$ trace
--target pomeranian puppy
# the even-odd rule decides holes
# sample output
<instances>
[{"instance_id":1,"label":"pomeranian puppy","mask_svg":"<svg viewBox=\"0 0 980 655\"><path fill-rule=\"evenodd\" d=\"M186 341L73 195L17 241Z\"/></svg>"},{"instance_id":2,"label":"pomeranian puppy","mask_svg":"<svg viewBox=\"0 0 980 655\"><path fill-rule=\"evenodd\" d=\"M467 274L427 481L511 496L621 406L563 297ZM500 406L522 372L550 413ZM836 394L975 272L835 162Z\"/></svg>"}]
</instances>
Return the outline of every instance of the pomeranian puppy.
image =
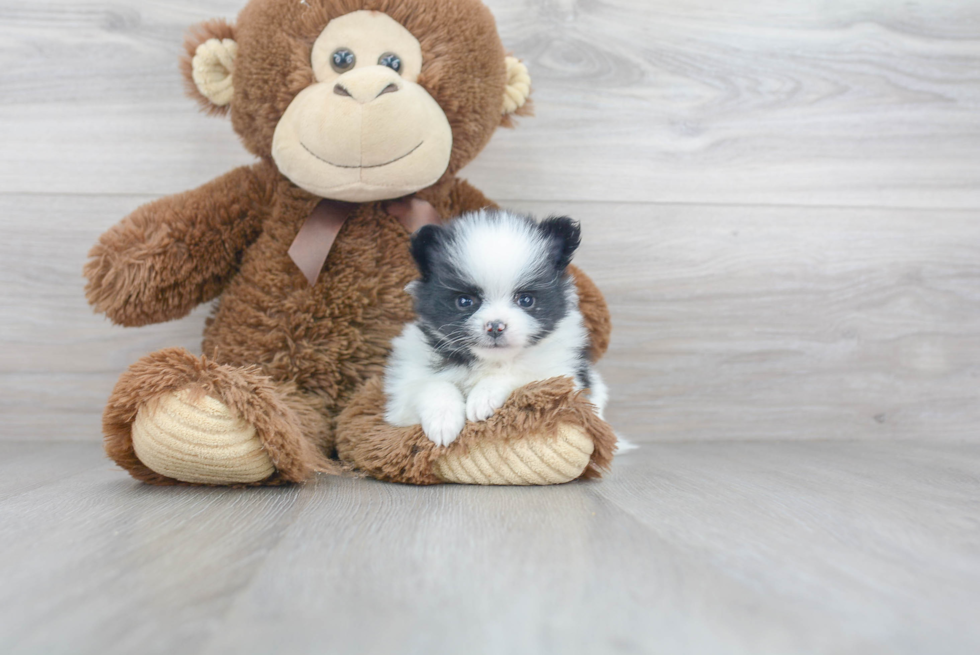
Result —
<instances>
[{"instance_id":1,"label":"pomeranian puppy","mask_svg":"<svg viewBox=\"0 0 980 655\"><path fill-rule=\"evenodd\" d=\"M587 389L600 418L607 399L607 388L588 358L589 338L579 307L577 290L566 269L580 243L580 226L568 217L553 217L538 223L531 217L498 210L483 210L461 216L445 226L425 226L412 237L411 250L421 277L407 288L414 298L417 317L395 340L385 374L386 420L397 427L420 424L428 438L440 447L454 442L467 421L484 421L500 408L514 390L530 382L558 376L572 377L577 389Z\"/></svg>"}]
</instances>

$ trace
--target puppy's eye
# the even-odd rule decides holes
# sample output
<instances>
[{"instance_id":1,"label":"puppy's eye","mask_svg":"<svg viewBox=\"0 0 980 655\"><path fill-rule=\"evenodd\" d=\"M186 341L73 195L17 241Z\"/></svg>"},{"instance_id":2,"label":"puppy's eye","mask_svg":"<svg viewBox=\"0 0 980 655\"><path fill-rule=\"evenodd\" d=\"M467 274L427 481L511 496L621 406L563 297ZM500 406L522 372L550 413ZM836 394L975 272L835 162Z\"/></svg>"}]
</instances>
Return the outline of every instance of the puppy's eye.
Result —
<instances>
[{"instance_id":1,"label":"puppy's eye","mask_svg":"<svg viewBox=\"0 0 980 655\"><path fill-rule=\"evenodd\" d=\"M474 301L472 297L467 295L461 295L456 298L456 304L458 308L463 310L471 308L474 304Z\"/></svg>"},{"instance_id":2,"label":"puppy's eye","mask_svg":"<svg viewBox=\"0 0 980 655\"><path fill-rule=\"evenodd\" d=\"M388 67L397 73L400 73L402 66L401 58L397 55L389 52L381 56L378 61L378 64L382 66Z\"/></svg>"},{"instance_id":3,"label":"puppy's eye","mask_svg":"<svg viewBox=\"0 0 980 655\"><path fill-rule=\"evenodd\" d=\"M331 63L332 67L336 72L341 73L345 72L353 68L356 62L356 58L353 52L347 48L340 48L331 55Z\"/></svg>"},{"instance_id":4,"label":"puppy's eye","mask_svg":"<svg viewBox=\"0 0 980 655\"><path fill-rule=\"evenodd\" d=\"M528 309L534 306L535 300L532 294L523 293L517 295L515 299L517 303L521 308Z\"/></svg>"}]
</instances>

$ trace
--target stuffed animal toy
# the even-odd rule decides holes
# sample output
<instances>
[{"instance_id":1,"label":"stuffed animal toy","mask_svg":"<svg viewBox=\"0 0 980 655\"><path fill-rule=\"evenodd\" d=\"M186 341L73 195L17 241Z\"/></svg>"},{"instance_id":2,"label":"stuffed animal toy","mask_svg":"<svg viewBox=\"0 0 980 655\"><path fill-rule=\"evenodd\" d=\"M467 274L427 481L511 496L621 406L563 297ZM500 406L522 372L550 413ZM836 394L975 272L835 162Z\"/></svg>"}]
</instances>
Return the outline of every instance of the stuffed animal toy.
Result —
<instances>
[{"instance_id":1,"label":"stuffed animal toy","mask_svg":"<svg viewBox=\"0 0 980 655\"><path fill-rule=\"evenodd\" d=\"M490 420L468 425L452 445L438 448L418 427L394 427L385 423L381 376L391 340L414 315L405 286L417 276L408 246L414 228L494 204L455 174L481 151L496 129L529 110L530 79L526 67L505 53L489 10L478 0L251 0L233 25L219 20L204 23L189 35L183 68L189 93L211 114L230 116L234 129L258 163L234 170L197 189L146 204L102 235L85 266L88 300L116 324L138 326L181 318L202 303L216 301L204 335L203 356L169 348L143 357L122 375L109 400L103 418L106 453L135 478L153 484L270 485L305 481L316 471L355 470L379 479L407 483L550 484L597 476L610 462L616 437L567 378L555 378L519 388ZM573 269L595 360L607 349L611 322L602 296L585 274Z\"/></svg>"}]
</instances>

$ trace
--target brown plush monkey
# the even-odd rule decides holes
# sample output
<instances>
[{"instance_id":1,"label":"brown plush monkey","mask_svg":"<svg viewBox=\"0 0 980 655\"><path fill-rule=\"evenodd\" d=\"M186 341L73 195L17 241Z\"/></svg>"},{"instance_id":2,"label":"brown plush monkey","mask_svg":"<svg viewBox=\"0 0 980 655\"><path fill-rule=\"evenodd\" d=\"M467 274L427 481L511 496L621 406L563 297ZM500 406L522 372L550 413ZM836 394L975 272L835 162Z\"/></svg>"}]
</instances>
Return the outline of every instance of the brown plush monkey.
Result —
<instances>
[{"instance_id":1,"label":"brown plush monkey","mask_svg":"<svg viewBox=\"0 0 980 655\"><path fill-rule=\"evenodd\" d=\"M379 381L391 340L412 317L411 300L403 289L416 275L408 247L410 230L420 224L493 204L455 174L478 154L497 128L528 109L529 79L525 67L504 52L490 12L477 0L251 0L233 26L218 20L203 24L188 39L184 69L190 93L212 114L230 113L234 129L259 163L235 170L195 190L146 204L101 237L85 268L88 300L117 324L136 326L180 318L202 303L218 299L205 331L203 358L175 348L144 356L120 378L103 416L107 454L139 480L159 484L278 484L305 480L316 470L356 469L381 479L420 484L448 481L493 484L544 484L594 476L609 463L616 438L565 378L523 387L488 421L470 424L450 448L435 447L418 428L394 428L383 423L384 400ZM574 270L597 359L607 348L610 324L603 297L585 275Z\"/></svg>"}]
</instances>

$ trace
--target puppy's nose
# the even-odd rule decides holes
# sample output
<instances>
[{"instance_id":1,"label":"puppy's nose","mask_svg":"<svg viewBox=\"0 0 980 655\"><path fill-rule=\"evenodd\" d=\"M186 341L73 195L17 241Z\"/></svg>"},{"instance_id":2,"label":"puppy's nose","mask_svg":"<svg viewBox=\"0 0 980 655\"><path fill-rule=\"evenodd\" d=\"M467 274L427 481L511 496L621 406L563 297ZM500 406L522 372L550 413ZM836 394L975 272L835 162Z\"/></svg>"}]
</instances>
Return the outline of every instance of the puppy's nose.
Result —
<instances>
[{"instance_id":1,"label":"puppy's nose","mask_svg":"<svg viewBox=\"0 0 980 655\"><path fill-rule=\"evenodd\" d=\"M506 329L506 324L501 321L491 321L486 323L485 329L489 336L496 338L502 336Z\"/></svg>"}]
</instances>

